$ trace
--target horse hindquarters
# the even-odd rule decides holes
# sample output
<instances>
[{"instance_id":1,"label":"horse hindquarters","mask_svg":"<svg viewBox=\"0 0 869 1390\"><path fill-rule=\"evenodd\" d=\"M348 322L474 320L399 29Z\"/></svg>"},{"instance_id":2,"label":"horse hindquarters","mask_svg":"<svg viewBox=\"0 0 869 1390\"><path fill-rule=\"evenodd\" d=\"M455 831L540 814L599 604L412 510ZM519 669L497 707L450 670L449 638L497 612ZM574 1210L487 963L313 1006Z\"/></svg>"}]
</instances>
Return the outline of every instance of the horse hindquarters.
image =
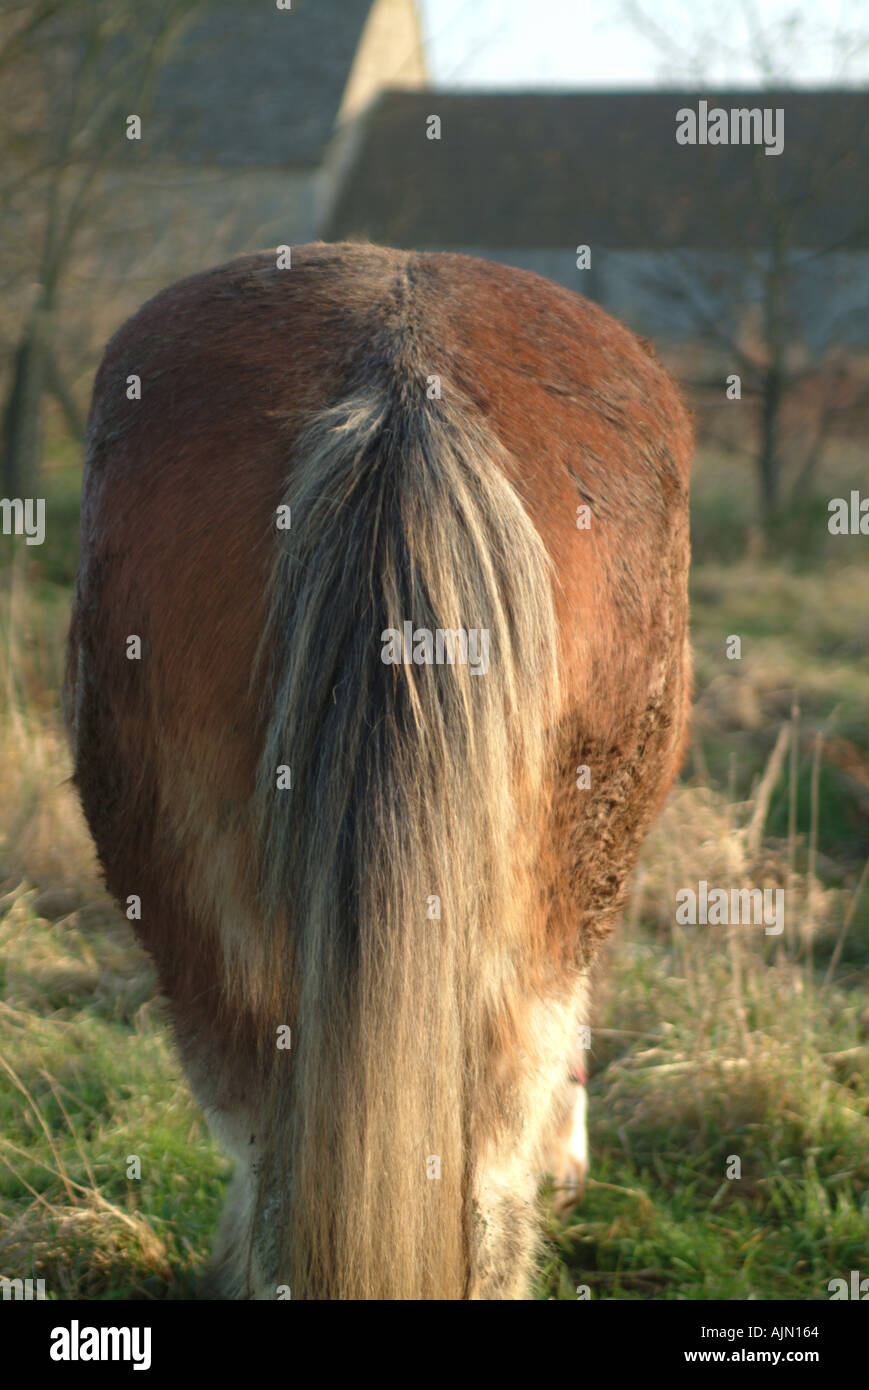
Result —
<instances>
[{"instance_id":1,"label":"horse hindquarters","mask_svg":"<svg viewBox=\"0 0 869 1390\"><path fill-rule=\"evenodd\" d=\"M193 1090L240 1164L217 1255L223 1291L268 1297L287 1284L295 1297L526 1297L533 1269L535 1184L571 1093L567 1073L588 967L624 895L627 872L674 768L687 700L685 617L687 426L669 382L625 330L571 294L533 276L465 258L315 246L294 251L292 274L252 256L169 289L120 331L99 371L89 425L80 573L71 639L67 700L81 797L113 894L141 901L137 931L155 960ZM488 630L490 666L383 661L383 632ZM576 528L577 502L592 502L592 528ZM124 394L131 373L142 377L141 402ZM577 765L590 766L590 785L577 789Z\"/></svg>"}]
</instances>

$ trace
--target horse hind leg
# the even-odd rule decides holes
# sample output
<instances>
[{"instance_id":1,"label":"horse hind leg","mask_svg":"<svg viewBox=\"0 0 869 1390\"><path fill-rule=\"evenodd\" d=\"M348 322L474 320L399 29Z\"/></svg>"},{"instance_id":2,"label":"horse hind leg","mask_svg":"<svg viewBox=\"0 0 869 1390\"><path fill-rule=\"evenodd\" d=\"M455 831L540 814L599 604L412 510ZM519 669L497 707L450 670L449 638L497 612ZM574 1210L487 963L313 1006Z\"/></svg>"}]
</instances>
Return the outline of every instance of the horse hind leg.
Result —
<instances>
[{"instance_id":1,"label":"horse hind leg","mask_svg":"<svg viewBox=\"0 0 869 1390\"><path fill-rule=\"evenodd\" d=\"M493 1131L476 1167L472 1199L473 1231L472 1271L468 1297L474 1299L530 1299L541 1235L537 1197L541 1176L553 1166L548 1160L557 1150L564 1114L575 1117L575 1085L570 1082L566 1060L575 1039L577 1013L585 1010L586 982L581 979L569 998L531 1006L528 1036L533 1039L532 1052L521 1060L506 1110L515 1118ZM583 1157L584 1128L579 1128L569 1149L577 1161ZM572 1170L574 1179L579 1177L579 1168Z\"/></svg>"},{"instance_id":2,"label":"horse hind leg","mask_svg":"<svg viewBox=\"0 0 869 1390\"><path fill-rule=\"evenodd\" d=\"M239 1163L230 1181L213 1245L213 1253L201 1280L200 1295L203 1299L236 1300L248 1298L250 1290L250 1277L248 1271L248 1258L251 1248L253 1208L253 1195L249 1170Z\"/></svg>"},{"instance_id":3,"label":"horse hind leg","mask_svg":"<svg viewBox=\"0 0 869 1390\"><path fill-rule=\"evenodd\" d=\"M263 1155L263 1128L258 1110L249 1100L256 1090L256 1072L248 1067L239 1068L230 1049L222 1048L212 1033L207 1048L201 1035L195 1045L182 1045L182 1055L191 1088L202 1109L213 1139L234 1161L234 1170L227 1188L209 1261L200 1281L199 1296L204 1299L234 1300L276 1296L274 1289L266 1292L265 1276L256 1259L254 1232L256 1202Z\"/></svg>"},{"instance_id":4,"label":"horse hind leg","mask_svg":"<svg viewBox=\"0 0 869 1390\"><path fill-rule=\"evenodd\" d=\"M559 1211L572 1207L583 1195L588 1173L587 1095L584 1071L580 1079L573 1068L570 1078L572 1084L563 1119L557 1130L546 1167L554 1179L554 1207Z\"/></svg>"}]
</instances>

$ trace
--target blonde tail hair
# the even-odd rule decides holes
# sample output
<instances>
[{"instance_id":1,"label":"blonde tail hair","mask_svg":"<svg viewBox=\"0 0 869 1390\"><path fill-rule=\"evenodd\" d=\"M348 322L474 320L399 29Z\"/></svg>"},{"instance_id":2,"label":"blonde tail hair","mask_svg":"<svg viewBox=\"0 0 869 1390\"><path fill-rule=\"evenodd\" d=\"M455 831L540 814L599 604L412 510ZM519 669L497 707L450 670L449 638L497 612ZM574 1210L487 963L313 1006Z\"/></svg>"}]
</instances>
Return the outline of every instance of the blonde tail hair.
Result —
<instances>
[{"instance_id":1,"label":"blonde tail hair","mask_svg":"<svg viewBox=\"0 0 869 1390\"><path fill-rule=\"evenodd\" d=\"M426 400L424 388L389 379L317 415L297 445L286 496L292 527L280 533L264 641L268 725L257 789L261 882L271 955L293 1025L292 1048L271 1063L267 1147L260 1169L253 1249L266 1284L290 1284L292 1298L351 1299L462 1298L475 1282L474 1184L479 1156L499 1123L495 1060L500 1039L523 999L523 963L533 955L539 916L530 884L559 669L551 569L546 550L508 476L509 458L477 412L463 400ZM384 664L381 635L410 621L415 629L488 629L489 669L474 675L470 664ZM276 790L276 769L291 767L292 790Z\"/></svg>"}]
</instances>

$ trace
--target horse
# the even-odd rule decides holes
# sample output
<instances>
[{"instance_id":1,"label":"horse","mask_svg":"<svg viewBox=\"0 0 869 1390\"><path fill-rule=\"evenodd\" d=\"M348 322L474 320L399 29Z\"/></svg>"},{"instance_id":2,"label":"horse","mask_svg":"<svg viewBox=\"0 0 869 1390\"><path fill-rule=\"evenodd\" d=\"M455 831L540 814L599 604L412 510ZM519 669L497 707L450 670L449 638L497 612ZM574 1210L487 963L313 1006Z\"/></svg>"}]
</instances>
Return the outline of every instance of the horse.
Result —
<instances>
[{"instance_id":1,"label":"horse","mask_svg":"<svg viewBox=\"0 0 869 1390\"><path fill-rule=\"evenodd\" d=\"M585 1161L581 1029L588 1025L590 971L624 904L637 851L683 760L691 690L687 587L691 418L652 349L591 301L536 274L468 256L322 243L241 256L159 292L111 340L97 373L87 427L80 555L62 695L77 789L108 886L153 959L181 1062L214 1134L237 1160L202 1296L255 1299L530 1299L540 1247L540 1176L579 1183Z\"/></svg>"}]
</instances>

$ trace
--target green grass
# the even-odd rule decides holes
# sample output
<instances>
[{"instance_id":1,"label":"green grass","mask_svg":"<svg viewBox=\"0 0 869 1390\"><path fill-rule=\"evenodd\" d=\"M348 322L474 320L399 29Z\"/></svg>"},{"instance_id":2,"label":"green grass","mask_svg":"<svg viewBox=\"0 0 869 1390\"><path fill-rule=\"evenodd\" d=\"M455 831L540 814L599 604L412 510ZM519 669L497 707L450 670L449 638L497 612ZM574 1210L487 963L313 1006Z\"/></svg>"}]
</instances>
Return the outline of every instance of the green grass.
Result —
<instances>
[{"instance_id":1,"label":"green grass","mask_svg":"<svg viewBox=\"0 0 869 1390\"><path fill-rule=\"evenodd\" d=\"M75 912L55 923L39 917L33 889L17 893L0 920L0 945L7 967L0 1013L0 1130L5 1138L0 1150L0 1270L11 1277L44 1277L50 1296L100 1298L190 1298L208 1246L229 1165L213 1146L174 1055L150 966L106 904L98 913ZM127 1176L132 1156L139 1158L141 1178Z\"/></svg>"},{"instance_id":2,"label":"green grass","mask_svg":"<svg viewBox=\"0 0 869 1390\"><path fill-rule=\"evenodd\" d=\"M570 1221L549 1220L550 1251L542 1281L543 1297L575 1297L579 1284L599 1298L752 1299L825 1299L829 1280L865 1263L869 1191L869 1155L865 1141L869 1084L869 1018L864 991L812 987L805 991L806 970L792 962L764 966L757 960L743 973L745 1030L737 1014L733 970L698 940L687 963L662 946L625 942L616 950L590 1093L592 1182Z\"/></svg>"}]
</instances>

